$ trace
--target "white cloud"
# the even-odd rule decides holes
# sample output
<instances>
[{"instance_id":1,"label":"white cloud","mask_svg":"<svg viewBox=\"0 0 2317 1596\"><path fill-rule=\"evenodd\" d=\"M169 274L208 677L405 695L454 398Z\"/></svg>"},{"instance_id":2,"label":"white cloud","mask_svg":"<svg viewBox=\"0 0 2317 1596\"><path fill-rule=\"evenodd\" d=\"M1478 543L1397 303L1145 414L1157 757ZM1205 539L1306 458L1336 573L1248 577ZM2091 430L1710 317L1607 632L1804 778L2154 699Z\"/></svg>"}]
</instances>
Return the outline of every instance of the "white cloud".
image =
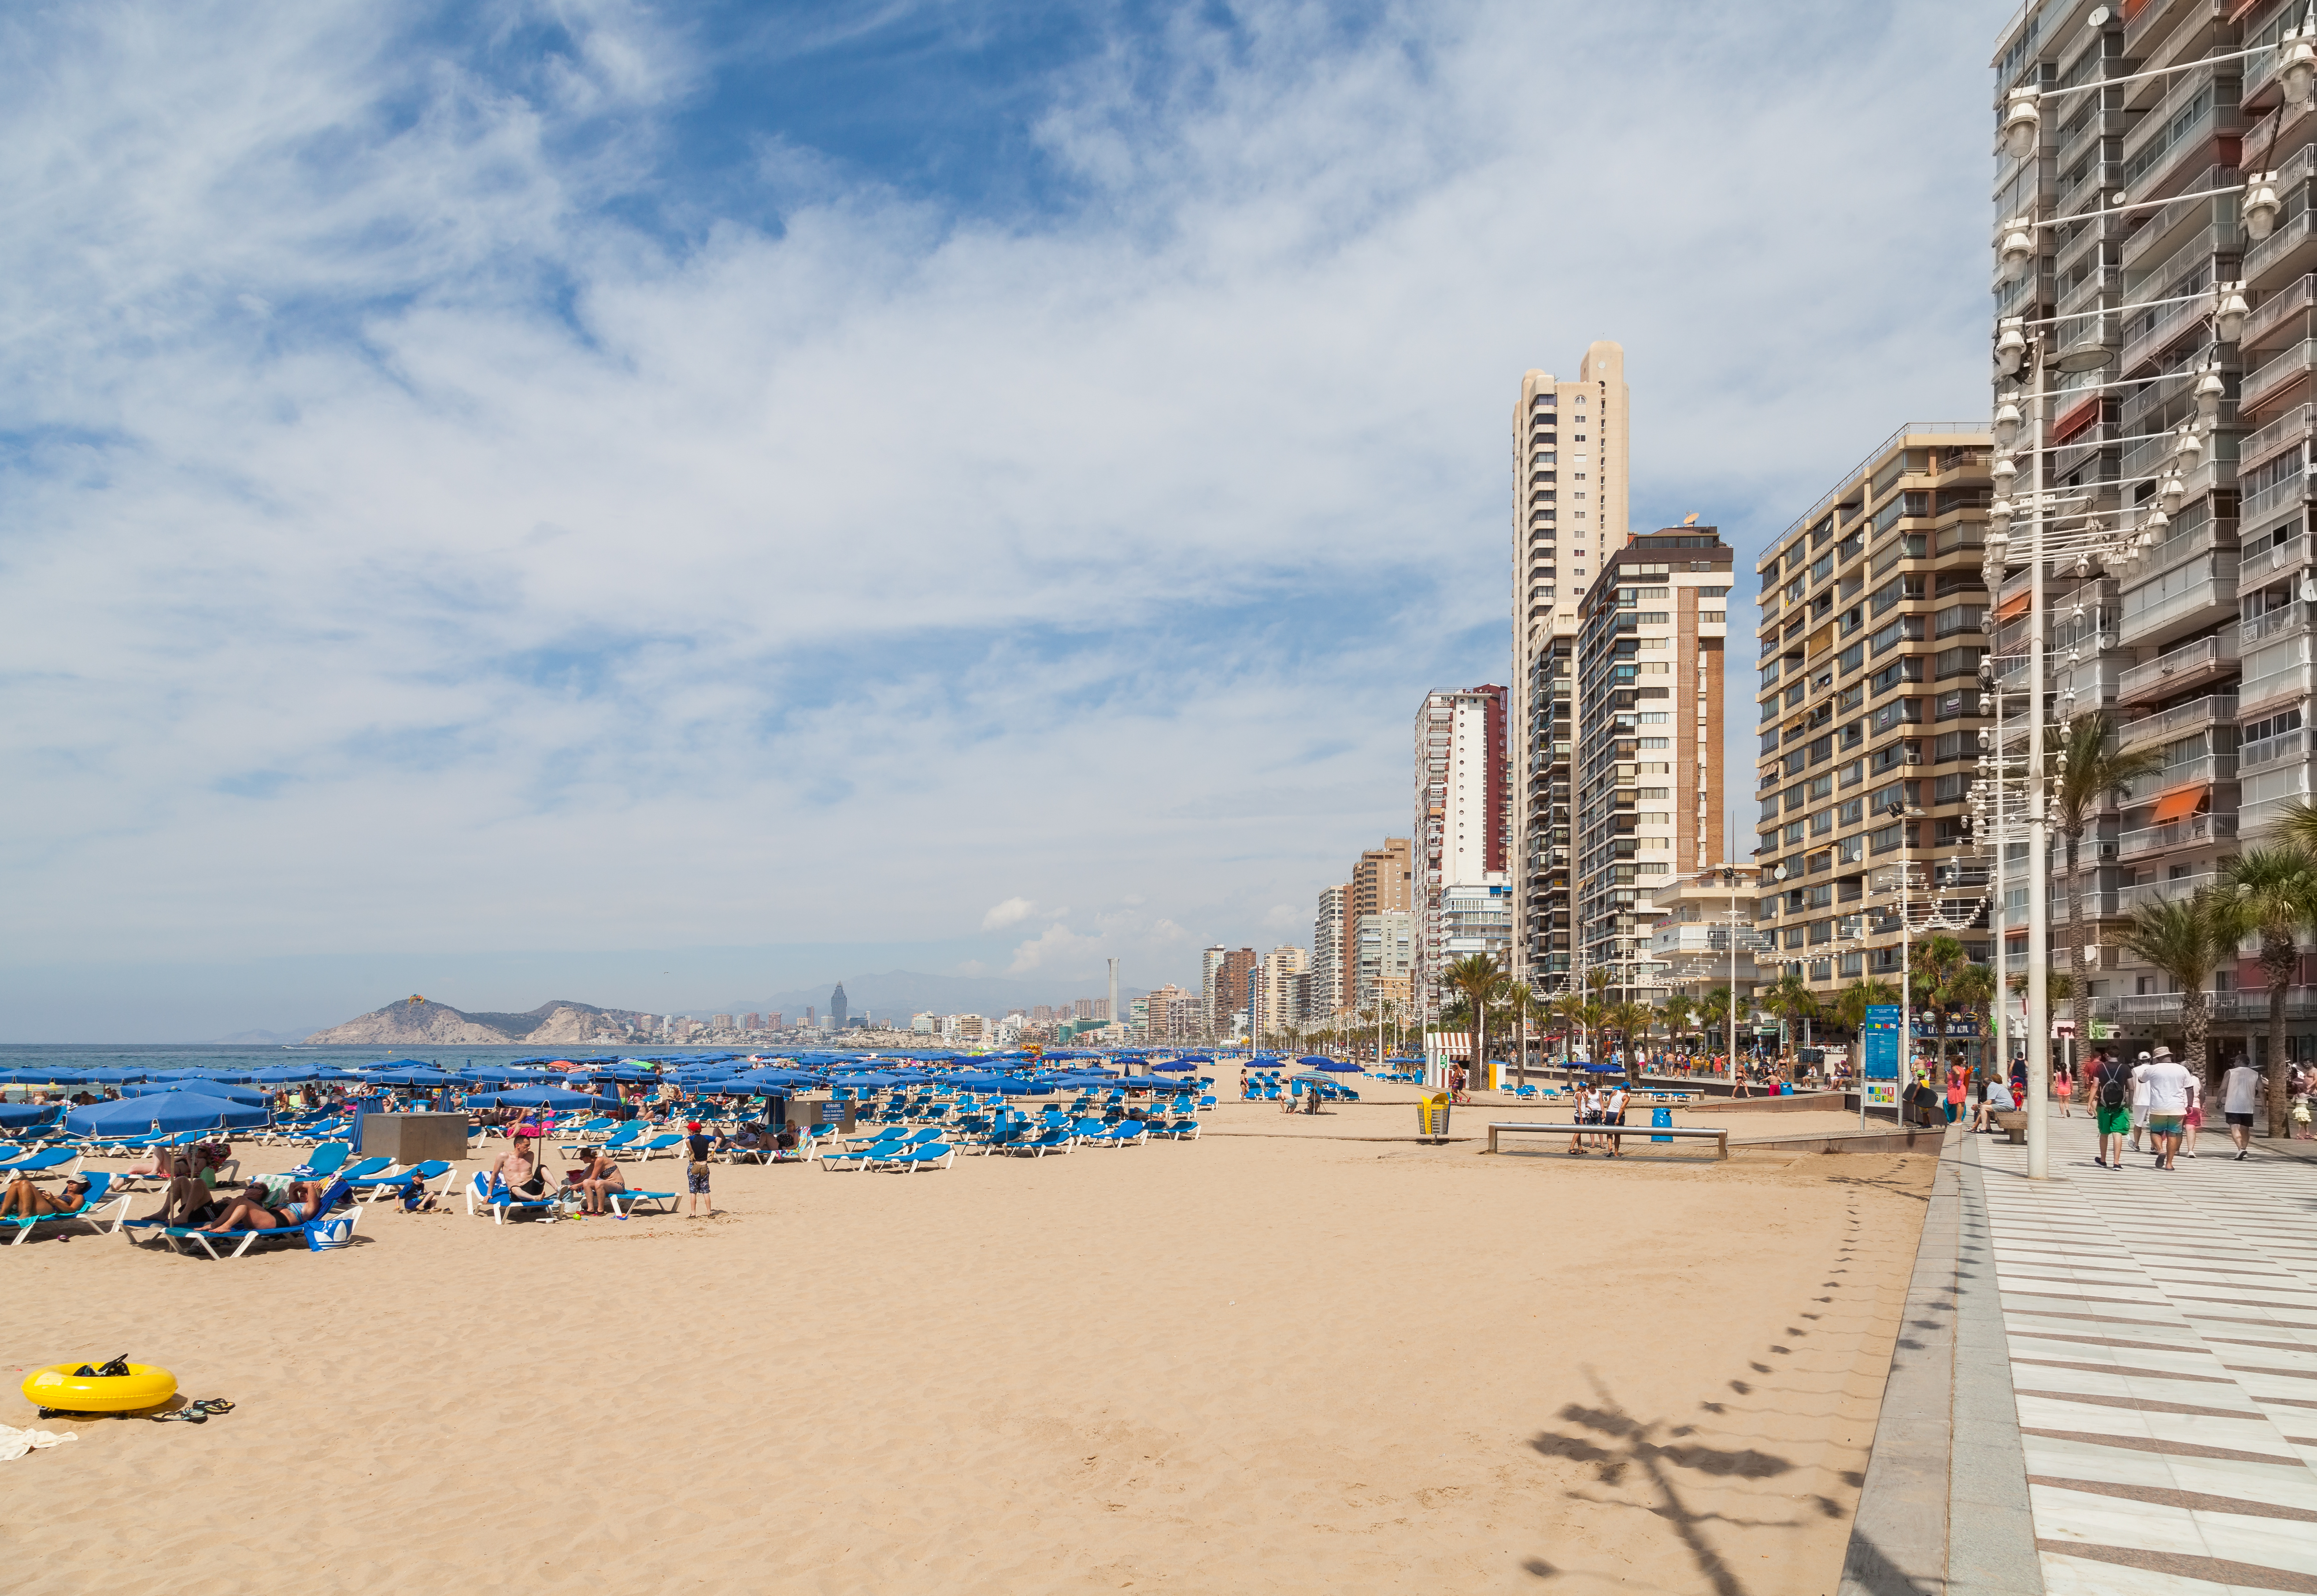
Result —
<instances>
[{"instance_id":1,"label":"white cloud","mask_svg":"<svg viewBox=\"0 0 2317 1596\"><path fill-rule=\"evenodd\" d=\"M990 908L983 916L981 926L984 930L997 929L1015 924L1026 918L1035 910L1035 905L1029 900L1017 896L1006 900Z\"/></svg>"},{"instance_id":2,"label":"white cloud","mask_svg":"<svg viewBox=\"0 0 2317 1596\"><path fill-rule=\"evenodd\" d=\"M1865 12L1822 0L1761 13L1474 3L1380 13L1364 33L1293 4L1239 5L1230 41L1184 18L1058 84L1037 137L1083 187L1083 205L1056 217L989 221L854 179L807 149L765 157L795 200L776 233L712 214L682 244L634 231L608 202L656 184L666 130L706 68L648 13L608 3L558 10L578 46L526 85L404 40L391 6L50 8L5 24L0 117L13 174L0 241L0 533L9 588L5 952L82 960L443 946L586 948L879 934L899 902L925 922L1013 927L1041 901L1149 901L1150 919L1085 938L1058 923L1013 951L1017 972L1114 951L1185 980L1184 946L1297 925L1359 847L1406 827L1406 722L1425 688L1501 678L1506 416L1522 368L1570 369L1591 337L1622 338L1635 393L1636 519L1696 507L1756 544L1893 425L1914 415L1982 409L1987 8Z\"/></svg>"},{"instance_id":3,"label":"white cloud","mask_svg":"<svg viewBox=\"0 0 2317 1596\"><path fill-rule=\"evenodd\" d=\"M1272 907L1264 917L1263 924L1269 928L1282 930L1302 928L1309 923L1310 915L1290 904L1279 904Z\"/></svg>"},{"instance_id":4,"label":"white cloud","mask_svg":"<svg viewBox=\"0 0 2317 1596\"><path fill-rule=\"evenodd\" d=\"M1084 957L1085 951L1096 939L1075 936L1067 926L1058 923L1049 926L1039 937L1017 945L1006 973L1019 976L1041 970L1067 974L1074 972Z\"/></svg>"}]
</instances>

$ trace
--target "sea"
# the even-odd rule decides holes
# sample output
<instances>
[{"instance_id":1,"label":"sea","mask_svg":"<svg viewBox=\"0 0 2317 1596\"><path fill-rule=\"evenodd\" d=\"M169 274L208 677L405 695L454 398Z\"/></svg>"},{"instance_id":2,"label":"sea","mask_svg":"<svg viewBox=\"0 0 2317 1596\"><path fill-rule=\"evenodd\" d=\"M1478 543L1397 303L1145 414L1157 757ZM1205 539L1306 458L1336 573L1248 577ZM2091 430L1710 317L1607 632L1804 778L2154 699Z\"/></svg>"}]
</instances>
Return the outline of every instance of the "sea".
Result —
<instances>
[{"instance_id":1,"label":"sea","mask_svg":"<svg viewBox=\"0 0 2317 1596\"><path fill-rule=\"evenodd\" d=\"M191 1068L252 1070L309 1063L326 1063L342 1069L391 1060L413 1060L439 1068L504 1064L518 1060L612 1056L608 1047L543 1054L536 1045L423 1047L388 1052L374 1046L252 1046L245 1045L0 1045L0 1091L20 1096L25 1087L39 1085L42 1068L72 1071L107 1067L157 1071ZM687 1051L711 1057L746 1050L728 1048L651 1049L654 1057L673 1057Z\"/></svg>"}]
</instances>

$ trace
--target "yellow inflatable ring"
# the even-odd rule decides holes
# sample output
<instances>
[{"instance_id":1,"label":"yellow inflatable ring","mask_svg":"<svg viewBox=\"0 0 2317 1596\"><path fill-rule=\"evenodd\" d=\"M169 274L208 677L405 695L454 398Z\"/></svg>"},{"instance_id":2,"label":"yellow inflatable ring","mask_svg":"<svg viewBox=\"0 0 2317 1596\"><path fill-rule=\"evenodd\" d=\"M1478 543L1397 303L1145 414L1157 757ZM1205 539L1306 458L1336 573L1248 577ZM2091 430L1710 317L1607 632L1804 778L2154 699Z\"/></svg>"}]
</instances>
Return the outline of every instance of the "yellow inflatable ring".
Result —
<instances>
[{"instance_id":1,"label":"yellow inflatable ring","mask_svg":"<svg viewBox=\"0 0 2317 1596\"><path fill-rule=\"evenodd\" d=\"M130 1412L163 1406L177 1391L174 1373L159 1367L131 1363L127 1376L89 1377L73 1376L72 1369L94 1366L94 1361L58 1364L32 1371L21 1385L23 1396L40 1407L70 1412Z\"/></svg>"}]
</instances>

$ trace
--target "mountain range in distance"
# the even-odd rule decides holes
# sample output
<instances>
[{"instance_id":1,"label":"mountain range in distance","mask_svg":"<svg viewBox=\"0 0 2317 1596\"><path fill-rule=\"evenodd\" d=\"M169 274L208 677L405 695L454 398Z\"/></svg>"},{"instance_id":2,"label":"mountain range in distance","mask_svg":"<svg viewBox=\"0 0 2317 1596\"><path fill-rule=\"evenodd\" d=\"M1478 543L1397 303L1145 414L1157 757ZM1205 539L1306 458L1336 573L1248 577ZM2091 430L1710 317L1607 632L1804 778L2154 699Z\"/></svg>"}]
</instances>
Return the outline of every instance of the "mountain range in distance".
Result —
<instances>
[{"instance_id":1,"label":"mountain range in distance","mask_svg":"<svg viewBox=\"0 0 2317 1596\"><path fill-rule=\"evenodd\" d=\"M828 987L797 991L707 1009L646 1011L606 1008L559 999L523 1012L465 1011L418 996L397 1000L344 1023L308 1033L249 1030L219 1040L227 1044L261 1045L555 1045L626 1043L649 1016L671 1012L702 1020L713 1014L780 1013L786 1027L802 1024L808 1008L826 1018L835 982ZM846 982L848 1017L872 1016L882 1025L905 1029L914 1012L978 1013L995 1018L1015 1008L1030 1009L1037 1002L1066 1005L1076 997L1103 994L1038 990L1029 982L987 977L952 977L899 971L859 977ZM1145 994L1145 989L1121 987L1121 1005Z\"/></svg>"}]
</instances>

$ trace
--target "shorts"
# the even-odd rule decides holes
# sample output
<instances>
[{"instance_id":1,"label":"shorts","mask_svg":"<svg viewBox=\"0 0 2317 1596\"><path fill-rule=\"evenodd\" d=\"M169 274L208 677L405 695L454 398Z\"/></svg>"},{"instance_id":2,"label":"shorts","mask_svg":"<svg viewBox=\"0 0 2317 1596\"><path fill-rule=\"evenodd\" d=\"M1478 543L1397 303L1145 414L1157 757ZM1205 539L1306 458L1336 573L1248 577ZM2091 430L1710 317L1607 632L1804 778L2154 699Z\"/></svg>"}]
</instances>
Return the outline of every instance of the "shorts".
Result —
<instances>
[{"instance_id":1,"label":"shorts","mask_svg":"<svg viewBox=\"0 0 2317 1596\"><path fill-rule=\"evenodd\" d=\"M2183 1127L2184 1116L2179 1114L2151 1114L2147 1127L2153 1135L2166 1136L2180 1134Z\"/></svg>"},{"instance_id":2,"label":"shorts","mask_svg":"<svg viewBox=\"0 0 2317 1596\"><path fill-rule=\"evenodd\" d=\"M690 1195L710 1195L711 1164L705 1161L694 1161L689 1165L687 1174L687 1190Z\"/></svg>"},{"instance_id":3,"label":"shorts","mask_svg":"<svg viewBox=\"0 0 2317 1596\"><path fill-rule=\"evenodd\" d=\"M2225 1115L2226 1123L2231 1126L2250 1128L2254 1121L2254 1115L2250 1112L2241 1113L2230 1112Z\"/></svg>"},{"instance_id":4,"label":"shorts","mask_svg":"<svg viewBox=\"0 0 2317 1596\"><path fill-rule=\"evenodd\" d=\"M2125 1134L2132 1126L2132 1110L2126 1106L2099 1106L2096 1108L2098 1133L2101 1136Z\"/></svg>"},{"instance_id":5,"label":"shorts","mask_svg":"<svg viewBox=\"0 0 2317 1596\"><path fill-rule=\"evenodd\" d=\"M2130 1123L2135 1128L2143 1127L2148 1124L2150 1116L2149 1108L2144 1105L2135 1105L2130 1108Z\"/></svg>"}]
</instances>

